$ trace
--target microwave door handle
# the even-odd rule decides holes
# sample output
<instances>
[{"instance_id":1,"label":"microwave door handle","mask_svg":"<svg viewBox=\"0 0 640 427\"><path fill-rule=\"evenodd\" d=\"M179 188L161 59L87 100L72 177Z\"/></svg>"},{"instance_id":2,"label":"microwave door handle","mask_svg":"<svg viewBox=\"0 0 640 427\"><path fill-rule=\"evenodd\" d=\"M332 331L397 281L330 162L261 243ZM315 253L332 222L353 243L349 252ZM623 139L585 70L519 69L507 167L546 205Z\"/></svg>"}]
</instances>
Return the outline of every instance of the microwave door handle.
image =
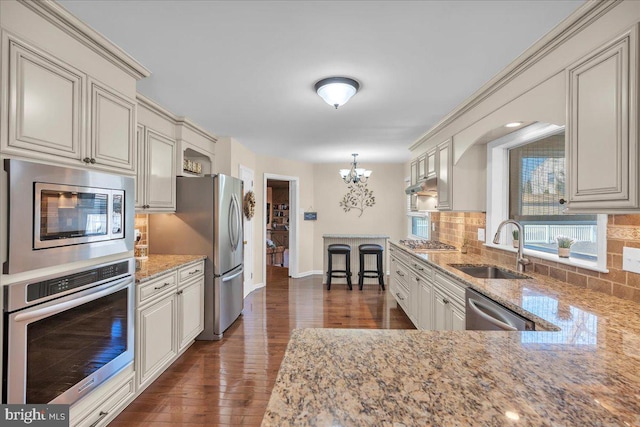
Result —
<instances>
[{"instance_id":1,"label":"microwave door handle","mask_svg":"<svg viewBox=\"0 0 640 427\"><path fill-rule=\"evenodd\" d=\"M86 295L80 298L76 298L36 310L25 310L25 312L17 314L14 319L17 322L27 321L33 319L46 317L86 303L100 298L121 290L127 287L131 281L130 277L123 279L119 285L110 286L100 291Z\"/></svg>"}]
</instances>

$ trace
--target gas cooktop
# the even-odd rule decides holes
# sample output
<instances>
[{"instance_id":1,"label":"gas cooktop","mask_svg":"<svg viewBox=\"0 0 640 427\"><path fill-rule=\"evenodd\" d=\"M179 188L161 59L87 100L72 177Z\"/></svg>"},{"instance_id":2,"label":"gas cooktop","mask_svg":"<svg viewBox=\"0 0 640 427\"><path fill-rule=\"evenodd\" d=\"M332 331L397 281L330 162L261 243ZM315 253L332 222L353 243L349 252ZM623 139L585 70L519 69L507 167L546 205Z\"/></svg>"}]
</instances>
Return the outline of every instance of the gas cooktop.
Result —
<instances>
[{"instance_id":1,"label":"gas cooktop","mask_svg":"<svg viewBox=\"0 0 640 427\"><path fill-rule=\"evenodd\" d=\"M453 251L457 248L454 246L437 241L427 240L417 240L409 239L407 240L400 240L400 244L401 244L413 250L423 250L446 251Z\"/></svg>"}]
</instances>

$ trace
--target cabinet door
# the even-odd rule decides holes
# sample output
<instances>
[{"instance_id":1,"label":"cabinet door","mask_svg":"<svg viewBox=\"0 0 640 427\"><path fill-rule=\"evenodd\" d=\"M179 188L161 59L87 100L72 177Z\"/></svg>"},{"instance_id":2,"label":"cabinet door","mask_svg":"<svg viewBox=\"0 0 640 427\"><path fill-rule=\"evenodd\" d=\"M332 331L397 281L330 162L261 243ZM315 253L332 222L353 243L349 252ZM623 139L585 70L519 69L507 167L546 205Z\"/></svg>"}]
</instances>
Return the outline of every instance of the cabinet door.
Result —
<instances>
[{"instance_id":1,"label":"cabinet door","mask_svg":"<svg viewBox=\"0 0 640 427\"><path fill-rule=\"evenodd\" d=\"M436 176L436 151L435 149L427 153L426 158L427 177L431 177Z\"/></svg>"},{"instance_id":2,"label":"cabinet door","mask_svg":"<svg viewBox=\"0 0 640 427\"><path fill-rule=\"evenodd\" d=\"M417 159L418 163L418 180L422 180L426 178L427 176L427 158L426 154L421 156Z\"/></svg>"},{"instance_id":3,"label":"cabinet door","mask_svg":"<svg viewBox=\"0 0 640 427\"><path fill-rule=\"evenodd\" d=\"M145 169L146 171L145 162L146 157L145 154L145 127L138 124L136 130L137 159L136 162L136 183L135 206L136 209L142 208L145 203Z\"/></svg>"},{"instance_id":4,"label":"cabinet door","mask_svg":"<svg viewBox=\"0 0 640 427\"><path fill-rule=\"evenodd\" d=\"M418 310L418 319L419 329L424 330L431 330L433 327L432 323L433 311L433 300L432 285L423 280L420 285L420 290Z\"/></svg>"},{"instance_id":5,"label":"cabinet door","mask_svg":"<svg viewBox=\"0 0 640 427\"><path fill-rule=\"evenodd\" d=\"M449 318L450 316L450 312L448 300L442 292L435 286L433 289L433 330L448 330L450 322Z\"/></svg>"},{"instance_id":6,"label":"cabinet door","mask_svg":"<svg viewBox=\"0 0 640 427\"><path fill-rule=\"evenodd\" d=\"M437 190L438 194L437 209L440 210L452 210L452 204L451 196L452 192L452 178L451 174L453 165L452 140L450 139L437 146L437 164L436 168L437 172Z\"/></svg>"},{"instance_id":7,"label":"cabinet door","mask_svg":"<svg viewBox=\"0 0 640 427\"><path fill-rule=\"evenodd\" d=\"M465 330L466 328L465 308L455 303L450 303L451 313L451 330Z\"/></svg>"},{"instance_id":8,"label":"cabinet door","mask_svg":"<svg viewBox=\"0 0 640 427\"><path fill-rule=\"evenodd\" d=\"M135 133L136 129L135 116L135 102L119 95L94 81L90 83L91 106L90 125L91 129L90 154L91 162L124 170L131 172L135 170Z\"/></svg>"},{"instance_id":9,"label":"cabinet door","mask_svg":"<svg viewBox=\"0 0 640 427\"><path fill-rule=\"evenodd\" d=\"M150 209L160 210L175 211L176 207L176 178L175 169L176 145L174 141L148 128L146 130L146 172L145 176L146 184L146 203Z\"/></svg>"},{"instance_id":10,"label":"cabinet door","mask_svg":"<svg viewBox=\"0 0 640 427\"><path fill-rule=\"evenodd\" d=\"M181 351L189 345L194 338L204 330L204 275L200 278L190 283L178 291L178 302L179 324L178 329L179 351Z\"/></svg>"},{"instance_id":11,"label":"cabinet door","mask_svg":"<svg viewBox=\"0 0 640 427\"><path fill-rule=\"evenodd\" d=\"M411 185L415 185L417 183L418 179L418 164L417 160L413 160L415 161L412 161L410 167L411 181Z\"/></svg>"},{"instance_id":12,"label":"cabinet door","mask_svg":"<svg viewBox=\"0 0 640 427\"><path fill-rule=\"evenodd\" d=\"M569 210L599 212L603 210L639 208L637 188L638 184L637 94L638 86L637 51L638 25L607 45L567 69L568 107L566 148L568 163L569 199Z\"/></svg>"},{"instance_id":13,"label":"cabinet door","mask_svg":"<svg viewBox=\"0 0 640 427\"><path fill-rule=\"evenodd\" d=\"M176 293L172 293L170 296L166 297L146 308L139 311L137 320L139 345L136 353L138 386L145 385L156 377L167 364L171 362L178 353L177 344L177 327Z\"/></svg>"},{"instance_id":14,"label":"cabinet door","mask_svg":"<svg viewBox=\"0 0 640 427\"><path fill-rule=\"evenodd\" d=\"M43 53L23 46L14 40L9 40L9 132L7 146L3 147L3 151L14 152L29 156L24 150L44 154L47 158L51 155L80 160L82 155L81 151L83 130L82 124L84 119L84 84L85 76L71 67L66 65Z\"/></svg>"}]
</instances>

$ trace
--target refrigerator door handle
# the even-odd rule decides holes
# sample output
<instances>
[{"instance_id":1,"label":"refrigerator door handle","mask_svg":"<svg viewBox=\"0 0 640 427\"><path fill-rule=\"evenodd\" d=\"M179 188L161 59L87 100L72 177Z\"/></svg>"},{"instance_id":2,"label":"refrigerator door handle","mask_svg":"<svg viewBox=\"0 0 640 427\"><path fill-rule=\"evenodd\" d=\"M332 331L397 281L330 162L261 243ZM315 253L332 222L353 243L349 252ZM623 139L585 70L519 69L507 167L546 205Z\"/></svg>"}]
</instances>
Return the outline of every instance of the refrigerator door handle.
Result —
<instances>
[{"instance_id":1,"label":"refrigerator door handle","mask_svg":"<svg viewBox=\"0 0 640 427\"><path fill-rule=\"evenodd\" d=\"M231 238L231 247L233 251L237 250L239 242L240 236L240 221L239 216L240 212L239 203L236 195L233 193L231 200L229 208L229 234Z\"/></svg>"},{"instance_id":2,"label":"refrigerator door handle","mask_svg":"<svg viewBox=\"0 0 640 427\"><path fill-rule=\"evenodd\" d=\"M222 282L225 282L230 281L242 274L244 270L242 267L239 271L230 276L227 276L222 278Z\"/></svg>"}]
</instances>

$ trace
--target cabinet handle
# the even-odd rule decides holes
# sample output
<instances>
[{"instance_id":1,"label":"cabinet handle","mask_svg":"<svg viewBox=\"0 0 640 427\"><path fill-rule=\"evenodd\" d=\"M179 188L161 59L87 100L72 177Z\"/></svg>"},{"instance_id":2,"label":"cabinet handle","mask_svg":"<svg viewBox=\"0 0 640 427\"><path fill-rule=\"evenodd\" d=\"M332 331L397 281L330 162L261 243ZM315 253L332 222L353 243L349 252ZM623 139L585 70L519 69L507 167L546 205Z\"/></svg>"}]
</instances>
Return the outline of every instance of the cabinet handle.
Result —
<instances>
[{"instance_id":1,"label":"cabinet handle","mask_svg":"<svg viewBox=\"0 0 640 427\"><path fill-rule=\"evenodd\" d=\"M91 164L95 164L96 163L96 159L95 158L91 158L90 161Z\"/></svg>"},{"instance_id":2,"label":"cabinet handle","mask_svg":"<svg viewBox=\"0 0 640 427\"><path fill-rule=\"evenodd\" d=\"M154 287L155 290L159 290L171 285L171 283L167 282L165 282L162 286L156 287L158 286Z\"/></svg>"},{"instance_id":3,"label":"cabinet handle","mask_svg":"<svg viewBox=\"0 0 640 427\"><path fill-rule=\"evenodd\" d=\"M414 264L414 266L416 269L420 271L424 271L424 268L421 267L416 264Z\"/></svg>"},{"instance_id":4,"label":"cabinet handle","mask_svg":"<svg viewBox=\"0 0 640 427\"><path fill-rule=\"evenodd\" d=\"M396 273L400 276L403 277L405 276L401 271L397 270L396 269Z\"/></svg>"},{"instance_id":5,"label":"cabinet handle","mask_svg":"<svg viewBox=\"0 0 640 427\"><path fill-rule=\"evenodd\" d=\"M89 161L92 160L88 157L86 157L82 159L83 162L87 164L91 162Z\"/></svg>"},{"instance_id":6,"label":"cabinet handle","mask_svg":"<svg viewBox=\"0 0 640 427\"><path fill-rule=\"evenodd\" d=\"M415 277L416 282L419 282L420 280L420 278L419 277Z\"/></svg>"},{"instance_id":7,"label":"cabinet handle","mask_svg":"<svg viewBox=\"0 0 640 427\"><path fill-rule=\"evenodd\" d=\"M201 271L198 269L195 270L188 273L190 275L191 275L195 274Z\"/></svg>"},{"instance_id":8,"label":"cabinet handle","mask_svg":"<svg viewBox=\"0 0 640 427\"><path fill-rule=\"evenodd\" d=\"M398 293L396 293L396 294L399 299L404 301L404 298Z\"/></svg>"},{"instance_id":9,"label":"cabinet handle","mask_svg":"<svg viewBox=\"0 0 640 427\"><path fill-rule=\"evenodd\" d=\"M99 418L93 423L88 427L96 427L108 413L109 412L104 411L100 411L99 416Z\"/></svg>"},{"instance_id":10,"label":"cabinet handle","mask_svg":"<svg viewBox=\"0 0 640 427\"><path fill-rule=\"evenodd\" d=\"M449 304L450 302L448 299L444 298L442 299L444 300L442 300L444 304Z\"/></svg>"},{"instance_id":11,"label":"cabinet handle","mask_svg":"<svg viewBox=\"0 0 640 427\"><path fill-rule=\"evenodd\" d=\"M178 295L182 295L183 294L183 290L179 290L176 294Z\"/></svg>"}]
</instances>

